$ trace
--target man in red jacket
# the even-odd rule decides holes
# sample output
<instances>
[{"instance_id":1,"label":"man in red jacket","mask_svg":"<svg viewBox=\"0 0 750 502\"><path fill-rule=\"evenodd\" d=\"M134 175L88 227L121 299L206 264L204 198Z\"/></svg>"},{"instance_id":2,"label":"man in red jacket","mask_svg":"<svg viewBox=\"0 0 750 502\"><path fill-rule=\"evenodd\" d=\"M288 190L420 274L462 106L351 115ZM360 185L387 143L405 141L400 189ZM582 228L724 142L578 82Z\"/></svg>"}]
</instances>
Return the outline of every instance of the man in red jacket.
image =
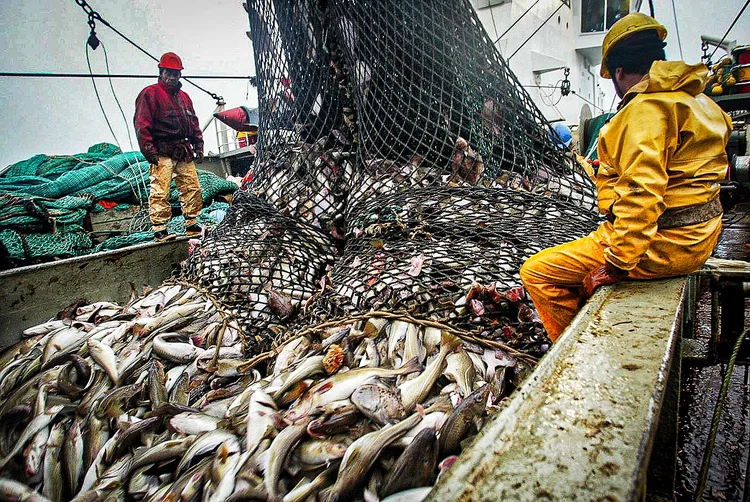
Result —
<instances>
[{"instance_id":1,"label":"man in red jacket","mask_svg":"<svg viewBox=\"0 0 750 502\"><path fill-rule=\"evenodd\" d=\"M150 183L149 214L156 241L165 241L176 236L167 232L167 223L171 216L171 207L168 201L170 184L173 175L179 192L187 235L200 235L202 230L196 219L202 208L202 196L195 165L203 161L203 137L191 99L181 88L180 78L183 67L181 60L175 53L166 52L159 61L159 82L143 89L137 97L134 124L141 152L150 163Z\"/></svg>"}]
</instances>

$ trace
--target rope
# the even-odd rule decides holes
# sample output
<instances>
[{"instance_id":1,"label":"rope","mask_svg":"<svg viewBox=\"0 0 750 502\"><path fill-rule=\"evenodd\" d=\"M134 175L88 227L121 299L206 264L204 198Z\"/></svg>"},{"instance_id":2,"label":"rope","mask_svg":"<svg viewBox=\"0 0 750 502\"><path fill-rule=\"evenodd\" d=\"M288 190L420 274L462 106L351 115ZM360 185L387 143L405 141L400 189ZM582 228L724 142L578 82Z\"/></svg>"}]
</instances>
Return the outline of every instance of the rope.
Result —
<instances>
[{"instance_id":1,"label":"rope","mask_svg":"<svg viewBox=\"0 0 750 502\"><path fill-rule=\"evenodd\" d=\"M498 41L504 36L523 18L540 0L535 0L535 2L520 15L506 30L499 36L497 38L493 43L494 46ZM489 8L492 9L492 7ZM492 10L489 11L492 12Z\"/></svg>"},{"instance_id":2,"label":"rope","mask_svg":"<svg viewBox=\"0 0 750 502\"><path fill-rule=\"evenodd\" d=\"M133 146L132 137L130 132L130 128L128 122L114 88L111 76L108 80L109 80L110 88L115 101L119 109L124 122L129 141L130 149L134 150ZM110 70L108 61L108 57L106 48L103 42L100 42L104 53L105 59L105 64L107 72L107 75L110 75Z\"/></svg>"},{"instance_id":3,"label":"rope","mask_svg":"<svg viewBox=\"0 0 750 502\"><path fill-rule=\"evenodd\" d=\"M747 0L727 30L719 43L709 57L708 60L710 62L716 52L722 44L729 33L739 19L742 14L747 7L750 2L750 0Z\"/></svg>"},{"instance_id":4,"label":"rope","mask_svg":"<svg viewBox=\"0 0 750 502\"><path fill-rule=\"evenodd\" d=\"M0 72L0 77L15 77L52 78L106 78L110 79L115 78L140 79L155 79L155 75L129 74L98 74L86 74L63 72ZM248 80L248 85L254 85L256 77L252 76L232 75L192 75L188 76L182 76L182 79L225 79L230 80L235 79Z\"/></svg>"},{"instance_id":5,"label":"rope","mask_svg":"<svg viewBox=\"0 0 750 502\"><path fill-rule=\"evenodd\" d=\"M508 57L506 61L509 62L516 53L543 27L562 7L566 5L565 3L561 3L555 11L533 32L516 50L510 57Z\"/></svg>"},{"instance_id":6,"label":"rope","mask_svg":"<svg viewBox=\"0 0 750 502\"><path fill-rule=\"evenodd\" d=\"M523 352L517 350L501 342L478 337L476 332L466 331L432 320L416 318L409 314L404 312L376 311L372 311L365 314L357 315L326 322L318 325L306 328L290 339L294 339L300 337L322 332L327 328L334 327L344 324L348 324L373 318L381 318L391 320L403 320L410 323L426 327L433 327L449 333L470 342L489 347L503 350L523 361L534 365L538 360L532 356Z\"/></svg>"},{"instance_id":7,"label":"rope","mask_svg":"<svg viewBox=\"0 0 750 502\"><path fill-rule=\"evenodd\" d=\"M714 448L720 420L729 384L733 371L735 363L741 344L750 329L746 329L738 338L734 346L731 356L727 365L727 370L723 380L720 392L714 412L706 450L702 462L699 481L695 498L696 502L701 502L706 487L711 458Z\"/></svg>"},{"instance_id":8,"label":"rope","mask_svg":"<svg viewBox=\"0 0 750 502\"><path fill-rule=\"evenodd\" d=\"M89 6L85 0L74 0L84 11L88 16L88 23L91 28L89 39L86 44L90 46L95 50L100 42L96 36L95 31L95 21L99 21L109 28L143 53L155 61L160 60L151 54L132 40L115 28L98 13ZM188 79L183 77L184 80L200 90L211 96L214 100L223 102L223 98L214 93L209 91L198 85Z\"/></svg>"},{"instance_id":9,"label":"rope","mask_svg":"<svg viewBox=\"0 0 750 502\"><path fill-rule=\"evenodd\" d=\"M92 77L92 82L97 100L99 104L101 110L103 114L108 127L118 147L122 150L121 146L113 130L103 106L96 84L94 79ZM92 70L88 51L89 45L86 41L85 45L85 53L88 67L90 73L93 73Z\"/></svg>"},{"instance_id":10,"label":"rope","mask_svg":"<svg viewBox=\"0 0 750 502\"><path fill-rule=\"evenodd\" d=\"M230 319L235 320L234 316L226 311L220 302L214 298L212 294L206 289L198 285L179 279L171 278L164 281L163 285L178 285L189 288L193 288L207 298L222 317L222 328L219 334L223 337L223 332L226 327L227 322L226 319ZM245 347L247 337L239 322L235 324L243 344ZM217 342L217 348L219 345Z\"/></svg>"}]
</instances>

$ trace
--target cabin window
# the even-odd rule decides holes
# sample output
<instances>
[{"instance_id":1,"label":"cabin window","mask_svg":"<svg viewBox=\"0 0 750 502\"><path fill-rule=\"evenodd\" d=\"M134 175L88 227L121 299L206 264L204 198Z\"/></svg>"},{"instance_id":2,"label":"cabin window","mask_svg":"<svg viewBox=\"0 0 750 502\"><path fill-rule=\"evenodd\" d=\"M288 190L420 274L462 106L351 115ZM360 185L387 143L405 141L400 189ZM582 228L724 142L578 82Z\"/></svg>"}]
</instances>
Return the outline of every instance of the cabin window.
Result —
<instances>
[{"instance_id":1,"label":"cabin window","mask_svg":"<svg viewBox=\"0 0 750 502\"><path fill-rule=\"evenodd\" d=\"M607 30L618 20L628 14L629 10L629 0L582 0L581 21L581 33L600 32Z\"/></svg>"}]
</instances>

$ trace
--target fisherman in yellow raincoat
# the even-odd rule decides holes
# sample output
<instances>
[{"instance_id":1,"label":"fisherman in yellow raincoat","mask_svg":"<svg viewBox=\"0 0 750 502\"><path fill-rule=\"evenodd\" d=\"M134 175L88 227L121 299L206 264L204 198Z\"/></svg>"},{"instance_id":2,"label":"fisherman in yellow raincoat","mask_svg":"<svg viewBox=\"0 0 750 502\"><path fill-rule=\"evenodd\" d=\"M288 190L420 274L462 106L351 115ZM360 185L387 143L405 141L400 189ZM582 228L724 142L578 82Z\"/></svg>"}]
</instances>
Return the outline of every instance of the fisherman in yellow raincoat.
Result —
<instances>
[{"instance_id":1,"label":"fisherman in yellow raincoat","mask_svg":"<svg viewBox=\"0 0 750 502\"><path fill-rule=\"evenodd\" d=\"M681 61L664 61L666 29L650 16L632 12L615 23L605 37L602 48L601 76L612 80L621 102L617 113L600 132L598 150L600 165L596 178L599 209L608 219L592 233L580 239L541 251L527 260L520 270L521 279L537 310L551 340L556 340L598 286L613 284L624 279L653 279L689 274L699 269L712 253L720 235L722 210L718 197L718 182L724 179L728 163L725 151L732 127L730 118L709 98L702 93L707 81L707 68L704 64L689 65Z\"/></svg>"}]
</instances>

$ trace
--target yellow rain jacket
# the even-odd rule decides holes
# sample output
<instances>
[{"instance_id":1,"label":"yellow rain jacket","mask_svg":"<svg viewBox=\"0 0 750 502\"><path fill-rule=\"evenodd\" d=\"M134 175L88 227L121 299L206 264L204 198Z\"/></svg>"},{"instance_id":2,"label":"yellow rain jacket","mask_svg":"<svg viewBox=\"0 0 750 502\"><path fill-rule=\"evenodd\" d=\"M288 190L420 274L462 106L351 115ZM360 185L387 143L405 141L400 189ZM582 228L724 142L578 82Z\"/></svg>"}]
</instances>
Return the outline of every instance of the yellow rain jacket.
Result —
<instances>
[{"instance_id":1,"label":"yellow rain jacket","mask_svg":"<svg viewBox=\"0 0 750 502\"><path fill-rule=\"evenodd\" d=\"M647 76L625 94L621 110L601 132L598 150L600 169L597 177L598 205L601 213L614 215L615 219L611 229L607 228L609 244L604 253L606 261L621 269L632 270L644 257L653 262L649 268L656 275L675 275L688 272L684 270L672 273L672 263L687 261L690 272L700 267L712 251L720 229L720 217L703 224L658 231L657 219L666 209L705 203L717 196L719 191L718 181L725 179L728 162L725 150L732 128L731 120L712 100L702 93L707 80L707 68L704 64L688 65L683 62L655 61ZM659 254L662 244L675 244L681 256Z\"/></svg>"},{"instance_id":2,"label":"yellow rain jacket","mask_svg":"<svg viewBox=\"0 0 750 502\"><path fill-rule=\"evenodd\" d=\"M725 149L731 130L731 120L711 99L702 94L706 82L707 68L701 64L691 66L683 62L658 61L653 63L649 73L626 93L619 111L600 132L598 151L600 167L596 180L598 191L598 207L609 219L586 237L544 250L528 259L521 269L521 278L553 342L568 325L586 299L581 288L583 279L589 271L608 263L628 272L631 279L651 279L692 273L699 268L712 253L721 231L721 217L717 216L705 222L671 228L659 228L658 219L665 210L705 203L715 198L720 190L717 182L725 178L728 163Z\"/></svg>"}]
</instances>

